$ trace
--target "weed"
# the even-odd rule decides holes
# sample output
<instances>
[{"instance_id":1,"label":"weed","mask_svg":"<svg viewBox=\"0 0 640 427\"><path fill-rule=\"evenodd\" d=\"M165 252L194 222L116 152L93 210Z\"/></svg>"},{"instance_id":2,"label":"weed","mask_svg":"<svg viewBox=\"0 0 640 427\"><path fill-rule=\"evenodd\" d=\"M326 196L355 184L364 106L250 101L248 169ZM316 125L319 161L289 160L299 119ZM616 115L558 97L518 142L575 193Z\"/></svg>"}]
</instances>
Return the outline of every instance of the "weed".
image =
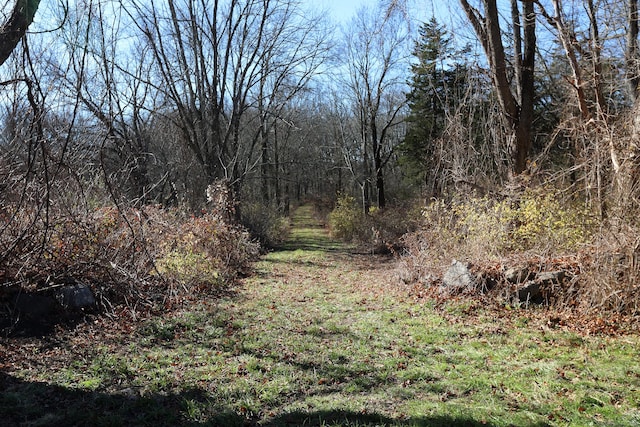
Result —
<instances>
[{"instance_id":1,"label":"weed","mask_svg":"<svg viewBox=\"0 0 640 427\"><path fill-rule=\"evenodd\" d=\"M167 253L157 261L158 272L184 285L199 284L215 287L221 283L222 279L218 271L215 267L215 261L207 258L207 256L201 253L196 253L189 251L184 252L176 250Z\"/></svg>"},{"instance_id":2,"label":"weed","mask_svg":"<svg viewBox=\"0 0 640 427\"><path fill-rule=\"evenodd\" d=\"M435 235L430 241L430 245L438 245L437 239L442 240L445 246L469 248L467 252L492 256L503 256L512 251L522 251L533 250L547 254L551 248L555 253L574 249L588 242L596 225L595 219L584 208L561 203L558 195L549 189L539 189L528 189L516 199L495 200L486 197L467 199L447 205L442 200L431 203L422 213L427 220L426 224Z\"/></svg>"}]
</instances>

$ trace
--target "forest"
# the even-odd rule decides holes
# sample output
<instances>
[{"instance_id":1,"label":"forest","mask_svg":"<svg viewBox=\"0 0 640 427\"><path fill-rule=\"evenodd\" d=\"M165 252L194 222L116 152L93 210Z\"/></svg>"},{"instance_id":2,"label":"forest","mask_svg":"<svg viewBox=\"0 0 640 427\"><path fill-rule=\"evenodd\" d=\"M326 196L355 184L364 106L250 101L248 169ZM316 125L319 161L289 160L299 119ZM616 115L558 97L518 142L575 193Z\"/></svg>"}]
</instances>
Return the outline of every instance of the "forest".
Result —
<instances>
[{"instance_id":1,"label":"forest","mask_svg":"<svg viewBox=\"0 0 640 427\"><path fill-rule=\"evenodd\" d=\"M101 312L168 306L181 294L215 289L244 275L257 255L278 247L287 234L290 213L299 205L312 203L335 237L345 239L372 253L391 253L399 258L401 279L409 286L437 286L453 258L469 263L483 290L505 295L513 291L504 271L523 268L529 274L559 270L565 278L544 291L544 303L582 311L637 317L640 292L637 284L639 167L637 101L640 91L637 0L462 1L445 16L414 20L416 2L393 0L361 8L341 25L332 21L328 13L295 0L209 0L37 2L5 1L2 52L0 175L0 295L8 302L5 318L19 312L16 294L38 296L66 287L90 289Z\"/></svg>"},{"instance_id":2,"label":"forest","mask_svg":"<svg viewBox=\"0 0 640 427\"><path fill-rule=\"evenodd\" d=\"M0 16L0 423L9 426L366 426L445 427L640 426L640 219L640 65L638 0L461 0L447 3L423 0L371 0L342 18L322 8L323 2L295 0L3 0Z\"/></svg>"}]
</instances>

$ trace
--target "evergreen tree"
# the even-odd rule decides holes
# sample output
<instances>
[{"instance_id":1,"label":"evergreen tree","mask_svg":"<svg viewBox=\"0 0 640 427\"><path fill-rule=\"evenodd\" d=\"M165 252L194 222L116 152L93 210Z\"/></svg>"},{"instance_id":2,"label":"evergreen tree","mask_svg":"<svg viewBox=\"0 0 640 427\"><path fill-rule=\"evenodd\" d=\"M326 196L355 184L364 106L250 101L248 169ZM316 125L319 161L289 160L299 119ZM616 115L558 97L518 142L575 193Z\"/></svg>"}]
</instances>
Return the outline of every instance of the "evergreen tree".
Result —
<instances>
[{"instance_id":1,"label":"evergreen tree","mask_svg":"<svg viewBox=\"0 0 640 427\"><path fill-rule=\"evenodd\" d=\"M435 196L439 194L441 187L438 177L441 168L439 154L438 141L446 127L447 117L453 114L463 98L466 84L466 65L455 62L457 52L452 50L452 41L443 25L438 24L434 17L419 28L419 36L412 53L416 60L411 67L410 90L406 97L410 111L407 121L407 134L401 148L401 161L408 179L415 183L423 183L430 194Z\"/></svg>"}]
</instances>

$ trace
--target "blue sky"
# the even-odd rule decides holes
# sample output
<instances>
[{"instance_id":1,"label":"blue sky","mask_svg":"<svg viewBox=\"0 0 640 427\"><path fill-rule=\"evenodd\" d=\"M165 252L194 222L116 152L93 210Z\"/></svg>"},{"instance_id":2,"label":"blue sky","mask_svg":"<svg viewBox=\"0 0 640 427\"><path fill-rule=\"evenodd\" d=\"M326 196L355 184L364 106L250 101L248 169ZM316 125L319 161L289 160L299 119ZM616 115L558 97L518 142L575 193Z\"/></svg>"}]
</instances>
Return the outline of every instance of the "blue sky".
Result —
<instances>
[{"instance_id":1,"label":"blue sky","mask_svg":"<svg viewBox=\"0 0 640 427\"><path fill-rule=\"evenodd\" d=\"M333 18L337 21L343 21L349 19L361 5L366 4L375 5L378 0L322 0L314 2L320 7L328 9L332 12Z\"/></svg>"},{"instance_id":2,"label":"blue sky","mask_svg":"<svg viewBox=\"0 0 640 427\"><path fill-rule=\"evenodd\" d=\"M459 24L459 18L462 16L459 4L457 0L442 1L434 0L405 0L404 2L410 10L409 11L410 15L417 20L424 21L428 20L434 14L440 23L446 24L448 28L456 28ZM311 5L320 9L326 9L330 11L334 20L340 24L350 19L361 5L367 5L374 7L378 4L380 0L305 0Z\"/></svg>"}]
</instances>

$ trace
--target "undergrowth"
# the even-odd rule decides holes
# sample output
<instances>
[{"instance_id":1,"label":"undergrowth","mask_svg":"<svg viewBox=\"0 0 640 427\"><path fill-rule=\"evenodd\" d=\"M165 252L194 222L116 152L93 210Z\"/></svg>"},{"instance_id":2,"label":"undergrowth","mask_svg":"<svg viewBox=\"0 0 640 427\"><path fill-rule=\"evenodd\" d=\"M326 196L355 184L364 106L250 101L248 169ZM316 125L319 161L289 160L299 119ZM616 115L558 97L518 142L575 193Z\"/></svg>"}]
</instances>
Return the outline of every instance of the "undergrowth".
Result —
<instances>
[{"instance_id":1,"label":"undergrowth","mask_svg":"<svg viewBox=\"0 0 640 427\"><path fill-rule=\"evenodd\" d=\"M241 222L249 231L254 238L258 239L263 248L271 248L276 247L282 243L288 235L289 231L289 221L287 217L274 208L257 203L247 203L242 205L241 212Z\"/></svg>"},{"instance_id":2,"label":"undergrowth","mask_svg":"<svg viewBox=\"0 0 640 427\"><path fill-rule=\"evenodd\" d=\"M573 310L608 312L636 316L640 311L640 289L637 285L638 272L638 238L640 230L630 225L616 228L598 219L582 204L562 198L561 194L549 188L529 188L518 194L500 199L485 197L458 198L448 202L437 199L423 209L423 224L416 232L406 234L403 238L405 253L401 260L401 278L408 283L419 283L425 286L439 286L443 271L456 259L469 263L478 279L486 281L482 289L490 289L498 298L512 297L514 284L505 279L504 272L512 268L527 271L525 276L547 271L566 271L565 280L545 290L545 303Z\"/></svg>"},{"instance_id":3,"label":"undergrowth","mask_svg":"<svg viewBox=\"0 0 640 427\"><path fill-rule=\"evenodd\" d=\"M231 222L214 210L202 212L198 215L187 214L184 210L149 206L119 209L113 205L94 209L66 211L52 209L47 216L29 214L25 209L0 216L0 226L7 230L23 231L0 233L0 246L13 249L4 253L0 269L0 297L10 298L16 292L36 292L41 295L56 287L68 284L81 283L90 287L96 296L101 309L112 311L116 305L125 304L132 308L155 307L165 304L178 294L217 290L223 284L234 280L258 254L258 246L245 230Z\"/></svg>"},{"instance_id":4,"label":"undergrowth","mask_svg":"<svg viewBox=\"0 0 640 427\"><path fill-rule=\"evenodd\" d=\"M516 197L497 200L487 197L458 199L446 204L443 200L436 200L423 209L424 227L432 236L429 240L433 246L439 241L451 245L449 251L457 251L461 255L469 257L473 254L492 257L499 257L518 252L532 252L548 254L554 254L570 252L589 242L596 225L594 218L584 207L562 201L558 195L547 189L528 189Z\"/></svg>"},{"instance_id":5,"label":"undergrowth","mask_svg":"<svg viewBox=\"0 0 640 427\"><path fill-rule=\"evenodd\" d=\"M397 252L399 248L399 243L402 236L409 232L416 230L420 221L420 210L414 204L398 204L392 207L381 209L371 207L366 216L354 197L342 193L337 199L335 206L328 215L328 221L332 236L346 241L356 243L372 252Z\"/></svg>"}]
</instances>

